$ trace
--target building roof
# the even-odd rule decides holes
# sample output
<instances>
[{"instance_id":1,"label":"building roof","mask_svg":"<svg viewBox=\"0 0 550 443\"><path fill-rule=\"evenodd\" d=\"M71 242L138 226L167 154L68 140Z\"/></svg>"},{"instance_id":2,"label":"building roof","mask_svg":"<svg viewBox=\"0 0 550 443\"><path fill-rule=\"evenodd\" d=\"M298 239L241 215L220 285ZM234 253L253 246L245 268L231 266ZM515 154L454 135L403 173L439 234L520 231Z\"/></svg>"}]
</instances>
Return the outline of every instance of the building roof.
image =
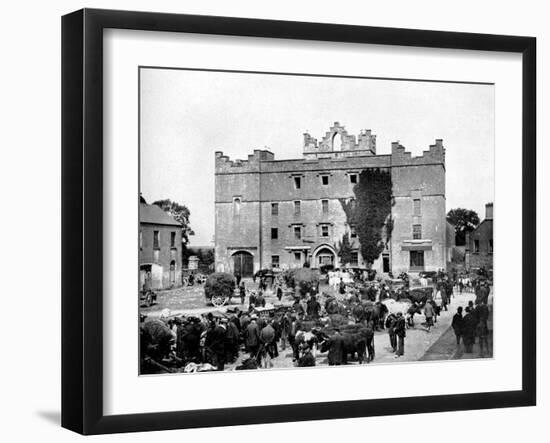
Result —
<instances>
[{"instance_id":1,"label":"building roof","mask_svg":"<svg viewBox=\"0 0 550 443\"><path fill-rule=\"evenodd\" d=\"M140 203L139 212L139 217L140 223L175 226L181 227L181 224L178 222L169 214L156 205L152 205Z\"/></svg>"}]
</instances>

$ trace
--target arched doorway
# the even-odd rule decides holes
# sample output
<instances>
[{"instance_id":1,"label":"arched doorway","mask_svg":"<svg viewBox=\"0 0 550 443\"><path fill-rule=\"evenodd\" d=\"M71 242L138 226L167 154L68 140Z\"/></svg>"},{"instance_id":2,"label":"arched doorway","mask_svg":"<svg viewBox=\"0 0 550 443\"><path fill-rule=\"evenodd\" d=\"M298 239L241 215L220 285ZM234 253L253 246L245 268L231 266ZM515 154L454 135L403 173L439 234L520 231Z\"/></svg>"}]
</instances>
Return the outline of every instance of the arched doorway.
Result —
<instances>
[{"instance_id":1,"label":"arched doorway","mask_svg":"<svg viewBox=\"0 0 550 443\"><path fill-rule=\"evenodd\" d=\"M233 254L233 269L234 275L241 275L241 277L252 277L253 273L253 255L246 251L238 251Z\"/></svg>"},{"instance_id":2,"label":"arched doorway","mask_svg":"<svg viewBox=\"0 0 550 443\"><path fill-rule=\"evenodd\" d=\"M329 265L336 266L336 254L333 248L327 245L323 245L325 246L321 246L314 252L313 257L314 266L319 267Z\"/></svg>"}]
</instances>

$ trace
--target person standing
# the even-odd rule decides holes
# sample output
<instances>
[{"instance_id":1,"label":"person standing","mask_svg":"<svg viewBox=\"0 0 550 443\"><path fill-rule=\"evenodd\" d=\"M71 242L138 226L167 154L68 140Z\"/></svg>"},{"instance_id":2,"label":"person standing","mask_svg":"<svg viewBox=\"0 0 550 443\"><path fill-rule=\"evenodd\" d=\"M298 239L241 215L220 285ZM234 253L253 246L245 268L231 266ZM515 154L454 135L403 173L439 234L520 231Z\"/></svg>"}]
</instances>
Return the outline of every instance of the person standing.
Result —
<instances>
[{"instance_id":1,"label":"person standing","mask_svg":"<svg viewBox=\"0 0 550 443\"><path fill-rule=\"evenodd\" d=\"M333 336L329 338L329 342L328 345L329 349L328 354L328 362L329 366L346 364L346 357L344 347L344 339L337 327L333 330L335 331Z\"/></svg>"},{"instance_id":2,"label":"person standing","mask_svg":"<svg viewBox=\"0 0 550 443\"><path fill-rule=\"evenodd\" d=\"M257 320L256 316L252 316L251 320L246 329L245 336L245 343L247 350L250 354L251 358L257 358L260 345L260 332L259 328L257 324Z\"/></svg>"},{"instance_id":3,"label":"person standing","mask_svg":"<svg viewBox=\"0 0 550 443\"><path fill-rule=\"evenodd\" d=\"M406 327L405 320L401 311L397 313L397 318L395 326L395 333L398 339L398 346L396 354L396 358L404 355L405 340L406 332Z\"/></svg>"},{"instance_id":4,"label":"person standing","mask_svg":"<svg viewBox=\"0 0 550 443\"><path fill-rule=\"evenodd\" d=\"M430 332L431 328L434 324L433 320L434 314L434 309L431 301L429 300L428 300L425 305L424 310L426 321L427 332Z\"/></svg>"},{"instance_id":5,"label":"person standing","mask_svg":"<svg viewBox=\"0 0 550 443\"><path fill-rule=\"evenodd\" d=\"M239 289L239 293L240 297L241 305L243 305L245 301L246 292L245 283L244 281L240 281L240 284L238 285Z\"/></svg>"},{"instance_id":6,"label":"person standing","mask_svg":"<svg viewBox=\"0 0 550 443\"><path fill-rule=\"evenodd\" d=\"M387 328L391 347L393 352L395 353L397 349L397 337L395 331L395 327L397 320L397 316L392 313L387 316L385 324L386 328Z\"/></svg>"},{"instance_id":7,"label":"person standing","mask_svg":"<svg viewBox=\"0 0 550 443\"><path fill-rule=\"evenodd\" d=\"M370 363L375 358L374 335L373 321L372 320L368 322L365 332L366 343L367 353L368 351L367 359L367 363Z\"/></svg>"},{"instance_id":8,"label":"person standing","mask_svg":"<svg viewBox=\"0 0 550 443\"><path fill-rule=\"evenodd\" d=\"M307 315L310 319L315 320L319 319L319 314L321 307L321 306L314 295L311 295L310 299L307 302Z\"/></svg>"},{"instance_id":9,"label":"person standing","mask_svg":"<svg viewBox=\"0 0 550 443\"><path fill-rule=\"evenodd\" d=\"M477 319L472 310L470 306L465 309L466 315L464 316L462 326L463 324L462 331L463 341L465 349L464 350L465 353L472 353L473 347L475 340L476 328L478 324Z\"/></svg>"},{"instance_id":10,"label":"person standing","mask_svg":"<svg viewBox=\"0 0 550 443\"><path fill-rule=\"evenodd\" d=\"M276 335L275 330L272 325L272 320L270 319L265 327L261 330L260 334L261 350L259 359L258 363L262 364L263 368L269 368L273 367L272 359L275 358L274 345L275 347L275 337Z\"/></svg>"},{"instance_id":11,"label":"person standing","mask_svg":"<svg viewBox=\"0 0 550 443\"><path fill-rule=\"evenodd\" d=\"M453 317L451 325L454 331L456 337L456 341L457 347L460 343L460 340L462 335L463 323L463 317L462 315L463 309L460 305L457 309L457 311Z\"/></svg>"},{"instance_id":12,"label":"person standing","mask_svg":"<svg viewBox=\"0 0 550 443\"><path fill-rule=\"evenodd\" d=\"M236 279L236 286L239 287L241 282L242 277L240 273L236 273L235 277Z\"/></svg>"},{"instance_id":13,"label":"person standing","mask_svg":"<svg viewBox=\"0 0 550 443\"><path fill-rule=\"evenodd\" d=\"M213 324L207 335L207 344L210 355L210 361L212 365L216 367L218 371L223 371L225 362L225 351L226 331L226 327L218 320L213 322Z\"/></svg>"}]
</instances>

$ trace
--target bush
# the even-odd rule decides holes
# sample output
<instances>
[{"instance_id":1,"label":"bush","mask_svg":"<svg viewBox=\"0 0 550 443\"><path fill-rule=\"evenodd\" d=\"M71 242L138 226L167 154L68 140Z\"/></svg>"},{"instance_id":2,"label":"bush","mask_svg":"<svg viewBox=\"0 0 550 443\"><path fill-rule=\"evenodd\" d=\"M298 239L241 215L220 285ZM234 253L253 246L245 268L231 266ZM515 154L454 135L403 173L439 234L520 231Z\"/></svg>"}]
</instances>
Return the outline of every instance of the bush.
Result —
<instances>
[{"instance_id":1,"label":"bush","mask_svg":"<svg viewBox=\"0 0 550 443\"><path fill-rule=\"evenodd\" d=\"M210 275L206 280L204 288L205 292L205 296L210 299L215 296L220 296L226 298L232 297L235 286L235 280L232 274L222 272L218 272Z\"/></svg>"}]
</instances>

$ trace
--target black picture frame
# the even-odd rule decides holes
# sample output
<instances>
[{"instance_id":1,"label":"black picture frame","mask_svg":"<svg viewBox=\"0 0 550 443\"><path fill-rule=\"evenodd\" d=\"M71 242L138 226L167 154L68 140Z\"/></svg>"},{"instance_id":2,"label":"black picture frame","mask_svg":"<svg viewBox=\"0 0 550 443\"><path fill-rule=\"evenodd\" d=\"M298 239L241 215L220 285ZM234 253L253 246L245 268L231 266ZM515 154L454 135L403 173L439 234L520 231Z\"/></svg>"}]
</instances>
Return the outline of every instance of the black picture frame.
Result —
<instances>
[{"instance_id":1,"label":"black picture frame","mask_svg":"<svg viewBox=\"0 0 550 443\"><path fill-rule=\"evenodd\" d=\"M417 30L205 16L84 9L62 17L62 426L83 434L95 434L342 418L525 406L536 405L536 57L536 38L525 37ZM514 391L299 404L292 404L108 416L103 414L103 345L102 341L103 227L103 149L102 145L103 131L103 30L108 28L324 41L507 52L522 54L523 83L522 112L523 207L522 260L522 389Z\"/></svg>"}]
</instances>

